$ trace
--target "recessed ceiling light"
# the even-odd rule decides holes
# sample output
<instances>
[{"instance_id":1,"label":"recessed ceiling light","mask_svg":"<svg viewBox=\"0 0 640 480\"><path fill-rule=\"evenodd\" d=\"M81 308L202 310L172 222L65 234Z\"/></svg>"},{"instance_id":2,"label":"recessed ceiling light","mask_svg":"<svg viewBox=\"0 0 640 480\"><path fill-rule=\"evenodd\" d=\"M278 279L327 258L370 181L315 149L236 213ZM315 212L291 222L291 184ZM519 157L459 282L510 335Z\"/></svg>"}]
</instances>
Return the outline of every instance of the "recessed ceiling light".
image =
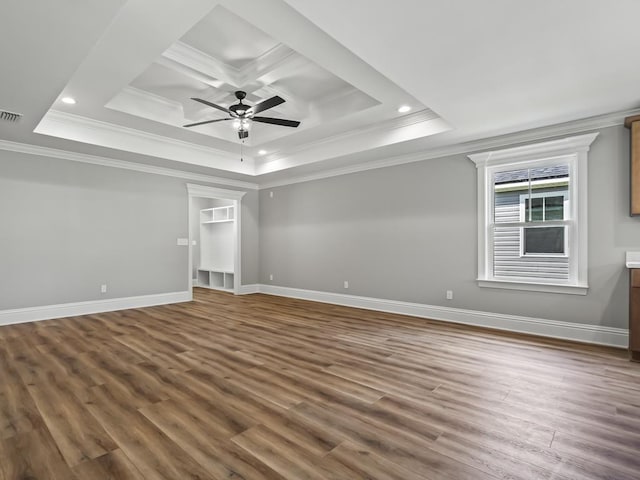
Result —
<instances>
[{"instance_id":1,"label":"recessed ceiling light","mask_svg":"<svg viewBox=\"0 0 640 480\"><path fill-rule=\"evenodd\" d=\"M268 152L265 150L259 150L258 153L260 155L264 155Z\"/></svg>"},{"instance_id":2,"label":"recessed ceiling light","mask_svg":"<svg viewBox=\"0 0 640 480\"><path fill-rule=\"evenodd\" d=\"M61 100L63 103L71 105L76 104L76 100L74 98L70 97L63 97Z\"/></svg>"},{"instance_id":3,"label":"recessed ceiling light","mask_svg":"<svg viewBox=\"0 0 640 480\"><path fill-rule=\"evenodd\" d=\"M407 105L403 105L398 108L398 112L401 113L405 113L410 111L411 109L411 107Z\"/></svg>"}]
</instances>

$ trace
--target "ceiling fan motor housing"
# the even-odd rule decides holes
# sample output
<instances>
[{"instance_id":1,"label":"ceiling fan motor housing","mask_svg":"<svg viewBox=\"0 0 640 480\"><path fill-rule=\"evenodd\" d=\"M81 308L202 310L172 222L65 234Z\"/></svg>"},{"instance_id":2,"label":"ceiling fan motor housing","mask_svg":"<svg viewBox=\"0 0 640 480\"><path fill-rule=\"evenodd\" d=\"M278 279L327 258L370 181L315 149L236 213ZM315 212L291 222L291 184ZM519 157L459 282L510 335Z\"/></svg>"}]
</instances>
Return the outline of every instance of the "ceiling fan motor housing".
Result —
<instances>
[{"instance_id":1,"label":"ceiling fan motor housing","mask_svg":"<svg viewBox=\"0 0 640 480\"><path fill-rule=\"evenodd\" d=\"M239 100L239 104L232 105L228 108L232 113L238 116L243 116L246 112L248 110L249 106L242 103L242 101L246 96L246 92L238 90L235 93L236 98Z\"/></svg>"}]
</instances>

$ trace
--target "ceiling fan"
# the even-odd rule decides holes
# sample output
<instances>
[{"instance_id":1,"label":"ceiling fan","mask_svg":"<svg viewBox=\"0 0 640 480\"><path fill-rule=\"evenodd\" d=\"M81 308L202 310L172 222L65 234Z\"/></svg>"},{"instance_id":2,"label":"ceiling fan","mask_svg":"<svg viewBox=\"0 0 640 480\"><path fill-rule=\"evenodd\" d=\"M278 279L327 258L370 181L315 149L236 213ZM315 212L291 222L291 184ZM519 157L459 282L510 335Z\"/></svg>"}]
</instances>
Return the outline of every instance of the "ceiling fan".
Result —
<instances>
[{"instance_id":1,"label":"ceiling fan","mask_svg":"<svg viewBox=\"0 0 640 480\"><path fill-rule=\"evenodd\" d=\"M246 96L246 92L242 91L236 91L235 95L239 102L227 108L220 106L203 99L192 97L191 99L198 102L229 114L229 118L216 119L193 123L184 125L184 127L192 127L216 122L233 120L239 136L241 140L248 137L248 129L251 121L295 128L299 126L301 122L290 120L259 116L255 115L259 113L281 104L286 101L277 95L252 106L246 105L242 101Z\"/></svg>"}]
</instances>

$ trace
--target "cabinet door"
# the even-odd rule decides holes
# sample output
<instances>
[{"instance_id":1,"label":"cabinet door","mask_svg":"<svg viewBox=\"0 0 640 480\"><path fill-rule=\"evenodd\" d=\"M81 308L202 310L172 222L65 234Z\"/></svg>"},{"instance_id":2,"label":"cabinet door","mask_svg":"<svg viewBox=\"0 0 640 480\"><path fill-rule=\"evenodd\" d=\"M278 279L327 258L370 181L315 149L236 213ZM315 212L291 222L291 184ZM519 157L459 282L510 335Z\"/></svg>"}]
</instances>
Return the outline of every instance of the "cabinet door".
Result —
<instances>
[{"instance_id":1,"label":"cabinet door","mask_svg":"<svg viewBox=\"0 0 640 480\"><path fill-rule=\"evenodd\" d=\"M630 297L629 320L629 348L631 351L634 358L640 354L640 269L630 269Z\"/></svg>"},{"instance_id":2,"label":"cabinet door","mask_svg":"<svg viewBox=\"0 0 640 480\"><path fill-rule=\"evenodd\" d=\"M631 215L640 215L640 121L634 121L631 126Z\"/></svg>"}]
</instances>

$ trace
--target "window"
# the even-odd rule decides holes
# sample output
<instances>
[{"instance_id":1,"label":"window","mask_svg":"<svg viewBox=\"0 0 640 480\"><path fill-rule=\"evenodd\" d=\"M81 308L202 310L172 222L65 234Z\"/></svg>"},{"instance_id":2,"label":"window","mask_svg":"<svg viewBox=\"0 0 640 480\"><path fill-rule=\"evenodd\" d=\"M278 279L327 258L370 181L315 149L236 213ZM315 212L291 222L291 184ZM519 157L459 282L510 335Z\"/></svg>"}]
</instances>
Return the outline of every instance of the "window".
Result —
<instances>
[{"instance_id":1,"label":"window","mask_svg":"<svg viewBox=\"0 0 640 480\"><path fill-rule=\"evenodd\" d=\"M547 187L543 193L535 192L520 194L521 221L528 225L522 228L520 234L521 256L568 256L568 234L566 225L549 227L545 226L545 222L561 221L568 222L568 214L569 210L568 201L568 171L565 176L567 181L553 187Z\"/></svg>"},{"instance_id":2,"label":"window","mask_svg":"<svg viewBox=\"0 0 640 480\"><path fill-rule=\"evenodd\" d=\"M561 293L586 294L588 286L587 282L586 209L587 152L598 133L489 152L470 155L478 169L478 194L479 246L478 281L480 286Z\"/></svg>"}]
</instances>

